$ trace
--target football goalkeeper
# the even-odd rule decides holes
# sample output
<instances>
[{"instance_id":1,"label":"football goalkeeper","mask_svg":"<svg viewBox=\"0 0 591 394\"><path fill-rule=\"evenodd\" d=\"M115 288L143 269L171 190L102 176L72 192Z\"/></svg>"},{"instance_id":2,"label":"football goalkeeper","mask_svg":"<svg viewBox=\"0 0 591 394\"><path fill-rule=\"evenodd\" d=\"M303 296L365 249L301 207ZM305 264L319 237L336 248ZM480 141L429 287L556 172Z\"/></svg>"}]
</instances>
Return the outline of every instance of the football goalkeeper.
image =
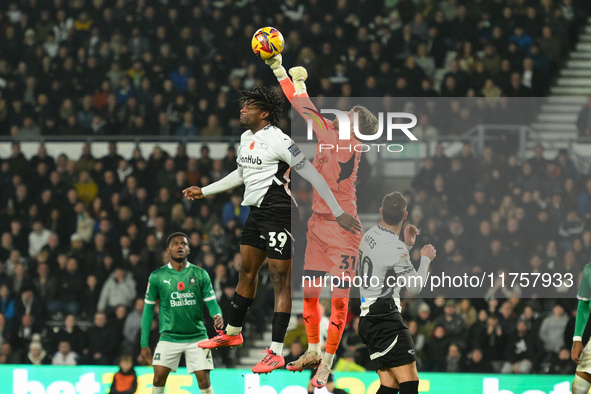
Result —
<instances>
[{"instance_id":1,"label":"football goalkeeper","mask_svg":"<svg viewBox=\"0 0 591 394\"><path fill-rule=\"evenodd\" d=\"M340 277L344 276L352 278L355 274L356 266L362 234L347 232L337 225L335 218L326 204L314 190L313 201L313 214L308 223L307 246L305 253L304 276L312 280L329 274ZM325 386L329 377L337 348L341 340L347 315L350 289L348 285L333 290L331 314L325 352L322 357L320 338L320 312L319 299L322 288L313 286L309 281L304 284L304 311L305 327L308 339L308 349L299 359L286 365L288 370L297 371L312 367L319 367L311 383L317 387ZM357 216L356 195L355 185L361 154L352 147L361 142L353 137L349 140L338 140L338 118L333 121L324 120L328 130L323 130L316 122L312 122L314 132L318 140L318 145L331 146L336 148L319 150L317 145L316 154L312 162L314 166L327 182L339 204L344 210ZM279 54L264 62L269 65L280 84L285 95L304 119L312 119L308 112L319 114L307 93L305 82L308 75L304 67L294 67L289 70L293 83L282 64L282 56ZM354 117L358 118L359 130L365 134L376 134L378 127L378 120L365 106L355 106L347 113L352 128Z\"/></svg>"}]
</instances>

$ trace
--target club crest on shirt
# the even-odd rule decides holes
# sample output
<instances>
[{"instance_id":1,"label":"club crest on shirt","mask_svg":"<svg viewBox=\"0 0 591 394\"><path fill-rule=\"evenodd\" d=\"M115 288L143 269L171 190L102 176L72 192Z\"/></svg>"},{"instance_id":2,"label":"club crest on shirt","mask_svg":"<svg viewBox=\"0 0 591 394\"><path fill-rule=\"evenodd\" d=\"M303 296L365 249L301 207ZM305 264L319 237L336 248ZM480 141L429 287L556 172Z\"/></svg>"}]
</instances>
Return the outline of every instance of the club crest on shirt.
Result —
<instances>
[{"instance_id":1,"label":"club crest on shirt","mask_svg":"<svg viewBox=\"0 0 591 394\"><path fill-rule=\"evenodd\" d=\"M192 285L196 284L196 279L193 277L191 277L189 283L190 281L191 286Z\"/></svg>"}]
</instances>

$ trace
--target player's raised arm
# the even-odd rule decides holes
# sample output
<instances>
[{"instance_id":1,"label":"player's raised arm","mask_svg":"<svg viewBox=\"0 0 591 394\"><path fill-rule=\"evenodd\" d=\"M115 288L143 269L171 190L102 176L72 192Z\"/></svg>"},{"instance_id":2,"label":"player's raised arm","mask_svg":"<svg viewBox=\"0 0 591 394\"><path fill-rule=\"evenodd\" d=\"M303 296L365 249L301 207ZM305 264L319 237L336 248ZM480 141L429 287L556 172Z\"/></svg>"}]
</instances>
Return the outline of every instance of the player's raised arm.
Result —
<instances>
[{"instance_id":1,"label":"player's raised arm","mask_svg":"<svg viewBox=\"0 0 591 394\"><path fill-rule=\"evenodd\" d=\"M421 255L420 264L418 270L415 270L410 260L408 251L400 255L400 260L395 264L394 268L397 275L405 277L406 288L412 295L418 295L422 290L426 284L428 270L431 262L436 256L436 249L430 244L424 246L421 250Z\"/></svg>"},{"instance_id":2,"label":"player's raised arm","mask_svg":"<svg viewBox=\"0 0 591 394\"><path fill-rule=\"evenodd\" d=\"M203 300L207 307L210 315L214 320L214 326L219 330L223 329L223 321L221 309L217 301L210 278L207 274L203 274L200 279L200 285Z\"/></svg>"},{"instance_id":3,"label":"player's raised arm","mask_svg":"<svg viewBox=\"0 0 591 394\"><path fill-rule=\"evenodd\" d=\"M183 193L187 199L191 200L204 198L204 197L224 192L240 186L244 183L240 166L235 170L220 180L202 188L195 186L190 187L183 190Z\"/></svg>"},{"instance_id":4,"label":"player's raised arm","mask_svg":"<svg viewBox=\"0 0 591 394\"><path fill-rule=\"evenodd\" d=\"M293 97L296 92L296 89L291 79L289 78L285 69L282 65L282 55L278 54L264 61L270 67L277 79L287 99L291 102ZM304 95L307 96L307 94Z\"/></svg>"},{"instance_id":5,"label":"player's raised arm","mask_svg":"<svg viewBox=\"0 0 591 394\"><path fill-rule=\"evenodd\" d=\"M408 251L410 252L416 241L416 236L419 235L419 231L416 226L410 224L405 227L404 232L404 242L407 247Z\"/></svg>"},{"instance_id":6,"label":"player's raised arm","mask_svg":"<svg viewBox=\"0 0 591 394\"><path fill-rule=\"evenodd\" d=\"M265 61L270 67L275 75L286 97L298 112L306 121L310 120L312 123L312 129L320 143L335 144L337 141L335 132L328 130L328 124L333 122L325 120L309 98L305 82L308 76L307 70L300 66L291 68L288 73L293 77L293 81L289 78L285 69L282 65L282 56L279 54Z\"/></svg>"}]
</instances>

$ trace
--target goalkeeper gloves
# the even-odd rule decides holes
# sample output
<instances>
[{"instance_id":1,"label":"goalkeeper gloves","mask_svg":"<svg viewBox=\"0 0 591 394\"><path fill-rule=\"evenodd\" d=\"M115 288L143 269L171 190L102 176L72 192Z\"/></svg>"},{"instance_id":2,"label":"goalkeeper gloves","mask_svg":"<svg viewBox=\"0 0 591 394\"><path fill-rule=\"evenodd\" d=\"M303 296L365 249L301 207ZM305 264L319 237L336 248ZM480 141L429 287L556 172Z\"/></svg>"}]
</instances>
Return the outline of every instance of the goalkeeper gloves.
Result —
<instances>
[{"instance_id":1,"label":"goalkeeper gloves","mask_svg":"<svg viewBox=\"0 0 591 394\"><path fill-rule=\"evenodd\" d=\"M269 65L277 79L280 81L288 77L285 69L282 65L282 54L278 54L264 61L268 65Z\"/></svg>"},{"instance_id":2,"label":"goalkeeper gloves","mask_svg":"<svg viewBox=\"0 0 591 394\"><path fill-rule=\"evenodd\" d=\"M299 66L298 67L294 67L289 70L289 74L291 75L294 83L295 93L297 95L306 92L306 86L304 82L308 76L307 70L303 67Z\"/></svg>"}]
</instances>

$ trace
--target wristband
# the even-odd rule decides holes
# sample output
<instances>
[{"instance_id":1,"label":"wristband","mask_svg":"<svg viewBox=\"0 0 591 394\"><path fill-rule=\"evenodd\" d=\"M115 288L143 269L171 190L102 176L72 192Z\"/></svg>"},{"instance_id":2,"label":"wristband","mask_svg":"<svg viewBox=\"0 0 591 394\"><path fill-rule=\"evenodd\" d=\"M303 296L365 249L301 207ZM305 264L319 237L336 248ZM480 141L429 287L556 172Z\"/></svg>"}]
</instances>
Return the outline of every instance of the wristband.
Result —
<instances>
[{"instance_id":1,"label":"wristband","mask_svg":"<svg viewBox=\"0 0 591 394\"><path fill-rule=\"evenodd\" d=\"M280 81L286 78L287 78L287 73L284 67L283 66L279 66L279 67L272 69L272 70L278 81Z\"/></svg>"}]
</instances>

